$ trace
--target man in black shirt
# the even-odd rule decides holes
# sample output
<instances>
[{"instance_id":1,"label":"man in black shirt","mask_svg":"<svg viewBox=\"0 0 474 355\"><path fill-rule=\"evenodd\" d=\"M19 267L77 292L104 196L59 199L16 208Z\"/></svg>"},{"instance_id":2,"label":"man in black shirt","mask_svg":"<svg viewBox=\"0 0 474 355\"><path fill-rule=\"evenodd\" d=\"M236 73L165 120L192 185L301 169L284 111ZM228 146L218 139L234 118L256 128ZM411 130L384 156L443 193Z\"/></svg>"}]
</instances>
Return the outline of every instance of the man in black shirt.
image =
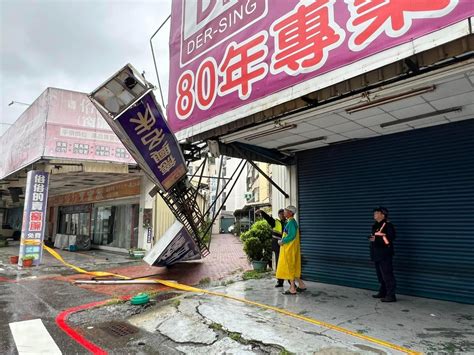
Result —
<instances>
[{"instance_id":1,"label":"man in black shirt","mask_svg":"<svg viewBox=\"0 0 474 355\"><path fill-rule=\"evenodd\" d=\"M396 302L396 298L395 294L396 288L396 281L393 271L392 258L393 260L394 250L393 243L396 237L395 229L392 223L387 220L388 216L388 210L383 207L378 207L373 210L375 222L372 227L372 233L369 238L370 242L370 248L371 260L374 261L378 280L380 284L379 292L372 297L376 298L380 298L382 302Z\"/></svg>"},{"instance_id":2,"label":"man in black shirt","mask_svg":"<svg viewBox=\"0 0 474 355\"><path fill-rule=\"evenodd\" d=\"M278 212L278 219L273 218L263 211L261 210L256 211L256 213L260 214L267 222L272 228L272 250L275 254L276 265L278 265L279 256L280 252L280 246L278 243L279 240L281 240L284 228L286 223L286 219L284 215L284 209L280 209ZM279 279L275 287L283 287L284 280Z\"/></svg>"}]
</instances>

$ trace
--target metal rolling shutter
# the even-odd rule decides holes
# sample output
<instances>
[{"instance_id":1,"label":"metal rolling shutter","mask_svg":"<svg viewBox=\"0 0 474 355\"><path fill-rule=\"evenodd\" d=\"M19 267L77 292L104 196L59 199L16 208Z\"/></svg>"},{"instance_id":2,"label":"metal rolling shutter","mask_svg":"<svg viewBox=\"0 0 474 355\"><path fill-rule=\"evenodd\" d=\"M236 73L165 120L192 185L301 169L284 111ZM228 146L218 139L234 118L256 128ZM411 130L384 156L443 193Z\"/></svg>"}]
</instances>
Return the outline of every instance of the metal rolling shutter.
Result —
<instances>
[{"instance_id":1,"label":"metal rolling shutter","mask_svg":"<svg viewBox=\"0 0 474 355\"><path fill-rule=\"evenodd\" d=\"M298 155L299 215L303 260L303 277L309 280L369 289L377 289L375 272L369 259L368 237L372 223L372 208L378 205L388 207L391 219L397 230L394 261L399 293L469 303L474 303L474 120L453 123L302 152Z\"/></svg>"}]
</instances>

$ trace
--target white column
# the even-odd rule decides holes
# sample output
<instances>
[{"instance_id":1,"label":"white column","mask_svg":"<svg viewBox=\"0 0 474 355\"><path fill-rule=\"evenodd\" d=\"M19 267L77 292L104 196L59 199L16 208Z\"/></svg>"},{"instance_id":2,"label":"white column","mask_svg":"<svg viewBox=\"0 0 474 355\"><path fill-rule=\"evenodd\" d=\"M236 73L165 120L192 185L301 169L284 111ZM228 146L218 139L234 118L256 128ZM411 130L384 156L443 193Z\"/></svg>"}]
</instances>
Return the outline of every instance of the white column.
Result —
<instances>
[{"instance_id":1,"label":"white column","mask_svg":"<svg viewBox=\"0 0 474 355\"><path fill-rule=\"evenodd\" d=\"M151 243L147 243L147 228L144 228L143 222L144 209L153 209L153 204L154 198L149 195L150 190L155 186L146 176L141 177L140 194L139 217L138 228L138 248L142 248L146 250L151 250ZM153 236L153 230L152 233Z\"/></svg>"}]
</instances>

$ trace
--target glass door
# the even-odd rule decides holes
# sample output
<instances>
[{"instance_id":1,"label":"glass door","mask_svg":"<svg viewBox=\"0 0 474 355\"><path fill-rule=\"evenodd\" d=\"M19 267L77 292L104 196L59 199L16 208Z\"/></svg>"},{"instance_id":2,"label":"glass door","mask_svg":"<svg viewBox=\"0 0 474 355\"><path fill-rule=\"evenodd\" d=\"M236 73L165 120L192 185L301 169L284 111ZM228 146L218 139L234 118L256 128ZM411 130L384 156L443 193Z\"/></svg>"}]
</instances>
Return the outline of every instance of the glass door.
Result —
<instances>
[{"instance_id":1,"label":"glass door","mask_svg":"<svg viewBox=\"0 0 474 355\"><path fill-rule=\"evenodd\" d=\"M93 243L97 245L107 245L112 242L113 238L113 215L111 206L103 206L94 208L94 213L93 236Z\"/></svg>"},{"instance_id":2,"label":"glass door","mask_svg":"<svg viewBox=\"0 0 474 355\"><path fill-rule=\"evenodd\" d=\"M93 244L100 245L124 249L128 249L132 247L137 247L138 243L138 226L139 204L119 204L121 205L105 206L98 206L94 208L93 235Z\"/></svg>"}]
</instances>

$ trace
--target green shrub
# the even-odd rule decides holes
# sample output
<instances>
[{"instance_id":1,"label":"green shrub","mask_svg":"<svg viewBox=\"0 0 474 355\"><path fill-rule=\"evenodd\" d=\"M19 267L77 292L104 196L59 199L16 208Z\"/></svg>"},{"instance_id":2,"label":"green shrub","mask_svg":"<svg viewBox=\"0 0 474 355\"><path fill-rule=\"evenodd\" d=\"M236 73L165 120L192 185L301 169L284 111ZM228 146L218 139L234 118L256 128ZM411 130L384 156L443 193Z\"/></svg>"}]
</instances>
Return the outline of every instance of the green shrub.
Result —
<instances>
[{"instance_id":1,"label":"green shrub","mask_svg":"<svg viewBox=\"0 0 474 355\"><path fill-rule=\"evenodd\" d=\"M252 236L250 232L251 231L246 231L248 232L243 232L240 236L240 238L243 243Z\"/></svg>"},{"instance_id":2,"label":"green shrub","mask_svg":"<svg viewBox=\"0 0 474 355\"><path fill-rule=\"evenodd\" d=\"M244 243L244 251L247 255L250 260L258 261L263 260L263 246L259 239L255 237L251 237L247 239L246 239Z\"/></svg>"},{"instance_id":3,"label":"green shrub","mask_svg":"<svg viewBox=\"0 0 474 355\"><path fill-rule=\"evenodd\" d=\"M242 233L241 237L240 237L244 245L244 251L248 257L252 261L265 261L269 262L272 257L272 232L271 228L265 220L255 222L248 232Z\"/></svg>"},{"instance_id":4,"label":"green shrub","mask_svg":"<svg viewBox=\"0 0 474 355\"><path fill-rule=\"evenodd\" d=\"M259 220L253 224L249 232L251 232L253 236L257 237L262 243L265 243L265 241L270 240L271 242L272 234L272 230L269 224L264 220Z\"/></svg>"}]
</instances>

